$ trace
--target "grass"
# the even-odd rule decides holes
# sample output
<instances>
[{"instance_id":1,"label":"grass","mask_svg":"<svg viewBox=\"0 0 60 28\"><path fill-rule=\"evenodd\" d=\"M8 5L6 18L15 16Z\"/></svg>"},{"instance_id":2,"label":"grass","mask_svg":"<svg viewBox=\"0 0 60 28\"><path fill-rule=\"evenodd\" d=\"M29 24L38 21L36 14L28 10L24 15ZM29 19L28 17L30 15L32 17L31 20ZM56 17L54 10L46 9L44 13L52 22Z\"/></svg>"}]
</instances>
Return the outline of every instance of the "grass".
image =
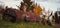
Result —
<instances>
[{"instance_id":1,"label":"grass","mask_svg":"<svg viewBox=\"0 0 60 28\"><path fill-rule=\"evenodd\" d=\"M56 26L51 26L38 24L38 23L26 22L14 23L9 22L5 21L2 21L2 19L0 15L0 28L59 28Z\"/></svg>"}]
</instances>

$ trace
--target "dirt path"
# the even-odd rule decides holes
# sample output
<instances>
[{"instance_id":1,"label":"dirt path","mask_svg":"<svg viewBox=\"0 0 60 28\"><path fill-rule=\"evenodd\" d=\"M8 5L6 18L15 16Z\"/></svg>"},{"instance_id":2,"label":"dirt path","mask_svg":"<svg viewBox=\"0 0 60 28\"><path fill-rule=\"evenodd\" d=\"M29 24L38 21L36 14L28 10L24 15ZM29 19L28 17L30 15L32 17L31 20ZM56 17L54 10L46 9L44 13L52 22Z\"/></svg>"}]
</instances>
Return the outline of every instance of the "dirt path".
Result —
<instances>
[{"instance_id":1,"label":"dirt path","mask_svg":"<svg viewBox=\"0 0 60 28\"><path fill-rule=\"evenodd\" d=\"M55 26L58 26L56 27L60 28L60 24L55 24Z\"/></svg>"}]
</instances>

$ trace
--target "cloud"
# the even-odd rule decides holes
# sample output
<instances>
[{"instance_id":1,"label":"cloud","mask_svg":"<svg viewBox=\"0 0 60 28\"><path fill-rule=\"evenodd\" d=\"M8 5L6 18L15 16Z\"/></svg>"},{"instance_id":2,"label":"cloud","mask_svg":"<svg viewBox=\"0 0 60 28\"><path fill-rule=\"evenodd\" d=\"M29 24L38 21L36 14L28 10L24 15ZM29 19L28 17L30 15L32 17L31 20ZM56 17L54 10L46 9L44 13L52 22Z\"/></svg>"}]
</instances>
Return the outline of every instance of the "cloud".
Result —
<instances>
[{"instance_id":1,"label":"cloud","mask_svg":"<svg viewBox=\"0 0 60 28\"><path fill-rule=\"evenodd\" d=\"M51 9L55 11L56 11L57 8L60 8L60 0L33 0L31 1L36 1L37 3L41 5L42 9L44 7L47 9ZM1 2L0 3L3 2L6 4L4 5L8 5L10 7L17 8L16 5L19 5L22 0L0 0ZM8 3L8 1L9 1L9 2Z\"/></svg>"},{"instance_id":2,"label":"cloud","mask_svg":"<svg viewBox=\"0 0 60 28\"><path fill-rule=\"evenodd\" d=\"M60 0L34 0L40 2L45 2L56 3L60 3Z\"/></svg>"}]
</instances>

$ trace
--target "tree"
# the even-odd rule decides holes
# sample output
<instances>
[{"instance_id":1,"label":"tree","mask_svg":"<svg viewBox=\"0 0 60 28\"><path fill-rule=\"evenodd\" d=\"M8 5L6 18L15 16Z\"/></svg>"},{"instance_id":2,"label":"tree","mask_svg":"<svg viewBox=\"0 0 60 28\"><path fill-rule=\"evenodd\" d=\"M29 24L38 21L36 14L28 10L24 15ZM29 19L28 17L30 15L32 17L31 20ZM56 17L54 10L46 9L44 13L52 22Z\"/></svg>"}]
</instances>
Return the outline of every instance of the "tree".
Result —
<instances>
[{"instance_id":1,"label":"tree","mask_svg":"<svg viewBox=\"0 0 60 28\"><path fill-rule=\"evenodd\" d=\"M32 0L23 0L23 2L28 4L28 8L33 2L29 2Z\"/></svg>"}]
</instances>

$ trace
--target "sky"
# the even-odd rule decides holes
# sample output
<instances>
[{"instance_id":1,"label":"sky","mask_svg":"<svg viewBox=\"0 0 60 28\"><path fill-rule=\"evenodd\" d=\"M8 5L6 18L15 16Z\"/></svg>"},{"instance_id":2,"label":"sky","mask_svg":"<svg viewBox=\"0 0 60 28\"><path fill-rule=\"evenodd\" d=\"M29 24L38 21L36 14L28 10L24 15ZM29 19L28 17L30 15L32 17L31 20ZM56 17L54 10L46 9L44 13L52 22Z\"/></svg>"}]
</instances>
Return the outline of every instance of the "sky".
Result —
<instances>
[{"instance_id":1,"label":"sky","mask_svg":"<svg viewBox=\"0 0 60 28\"><path fill-rule=\"evenodd\" d=\"M36 2L35 3L39 4L43 9L43 7L47 10L56 11L58 7L59 9L60 7L60 0L31 0ZM15 6L20 4L22 0L0 0L0 3L5 4L6 7L6 5L13 8L18 8Z\"/></svg>"}]
</instances>

